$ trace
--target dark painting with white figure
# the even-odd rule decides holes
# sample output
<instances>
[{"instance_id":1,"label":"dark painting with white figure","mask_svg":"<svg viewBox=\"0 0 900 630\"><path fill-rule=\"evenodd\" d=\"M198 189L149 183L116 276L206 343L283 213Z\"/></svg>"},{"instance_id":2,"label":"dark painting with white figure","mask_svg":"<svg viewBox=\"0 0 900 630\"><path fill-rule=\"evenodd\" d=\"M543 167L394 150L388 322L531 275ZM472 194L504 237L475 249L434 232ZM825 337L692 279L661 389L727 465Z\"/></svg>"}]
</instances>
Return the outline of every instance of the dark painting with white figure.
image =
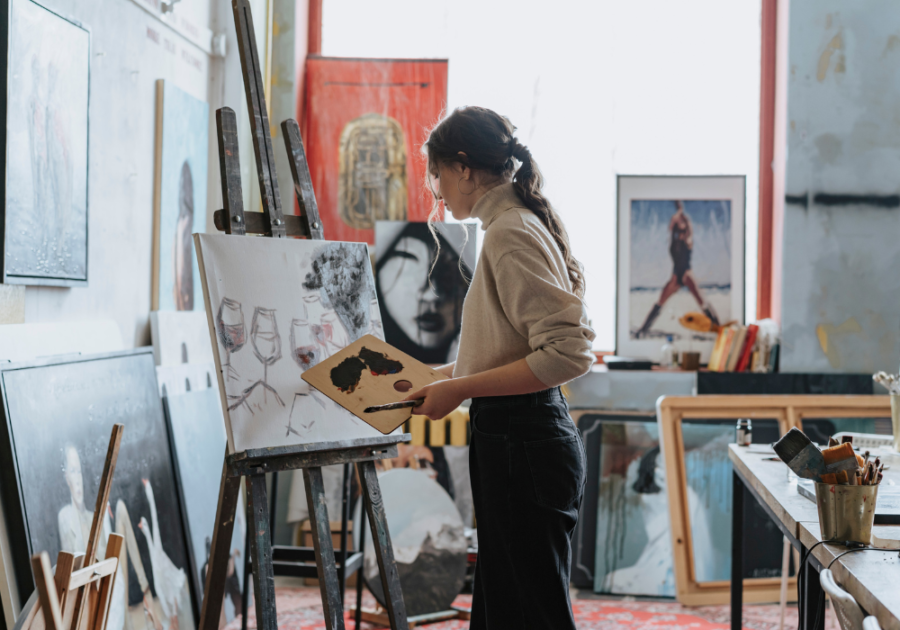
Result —
<instances>
[{"instance_id":1,"label":"dark painting with white figure","mask_svg":"<svg viewBox=\"0 0 900 630\"><path fill-rule=\"evenodd\" d=\"M87 281L88 131L90 36L87 30L28 0L14 0L10 9L8 62L6 176L4 267L7 282L76 285Z\"/></svg>"},{"instance_id":2,"label":"dark painting with white figure","mask_svg":"<svg viewBox=\"0 0 900 630\"><path fill-rule=\"evenodd\" d=\"M249 449L382 435L302 380L302 373L368 333L383 339L382 325L368 251L366 244L283 239L237 239L223 235L195 234L195 241L201 266L208 317L216 342L214 348L230 449L234 452Z\"/></svg>"},{"instance_id":3,"label":"dark painting with white figure","mask_svg":"<svg viewBox=\"0 0 900 630\"><path fill-rule=\"evenodd\" d=\"M3 459L2 474L7 482L19 480L21 509L7 512L12 537L21 535L28 545L14 552L16 576L32 584L28 554L46 551L54 560L60 550L83 553L88 539L111 429L116 422L125 426L108 504L103 507L102 536L96 559L103 559L109 533L117 533L125 537L107 627L111 630L191 630L196 626L189 579L190 568L166 425L156 383L152 353L145 349L92 358L86 358L1 372L13 452ZM23 590L19 579L22 598L34 587Z\"/></svg>"},{"instance_id":4,"label":"dark painting with white figure","mask_svg":"<svg viewBox=\"0 0 900 630\"><path fill-rule=\"evenodd\" d=\"M476 223L436 223L434 234L425 223L378 221L375 228L376 251L375 276L386 341L404 352L425 363L440 364L454 361L457 354L463 302L475 267L476 255Z\"/></svg>"}]
</instances>

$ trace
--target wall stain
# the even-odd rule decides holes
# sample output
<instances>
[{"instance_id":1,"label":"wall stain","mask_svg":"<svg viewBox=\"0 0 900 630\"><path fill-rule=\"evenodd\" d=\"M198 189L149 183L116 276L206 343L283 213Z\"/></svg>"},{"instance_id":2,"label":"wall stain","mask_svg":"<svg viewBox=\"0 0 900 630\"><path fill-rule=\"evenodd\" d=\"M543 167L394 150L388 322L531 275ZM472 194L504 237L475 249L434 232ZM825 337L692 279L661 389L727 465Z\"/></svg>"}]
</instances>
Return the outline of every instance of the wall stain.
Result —
<instances>
[{"instance_id":1,"label":"wall stain","mask_svg":"<svg viewBox=\"0 0 900 630\"><path fill-rule=\"evenodd\" d=\"M891 52L892 52L900 46L900 37L899 36L891 34L886 43L884 50L882 54L882 58L886 56Z\"/></svg>"},{"instance_id":2,"label":"wall stain","mask_svg":"<svg viewBox=\"0 0 900 630\"><path fill-rule=\"evenodd\" d=\"M864 331L855 317L851 317L837 327L830 323L819 324L816 328L816 334L822 349L829 361L832 368L839 369L841 366L841 357L838 349L833 342L833 337L849 334L858 334Z\"/></svg>"},{"instance_id":3,"label":"wall stain","mask_svg":"<svg viewBox=\"0 0 900 630\"><path fill-rule=\"evenodd\" d=\"M816 75L818 82L823 82L827 75L828 70L831 65L832 56L836 53L835 60L834 74L843 74L846 69L845 58L843 53L844 49L844 44L842 35L839 31L830 41L826 46L819 58Z\"/></svg>"}]
</instances>

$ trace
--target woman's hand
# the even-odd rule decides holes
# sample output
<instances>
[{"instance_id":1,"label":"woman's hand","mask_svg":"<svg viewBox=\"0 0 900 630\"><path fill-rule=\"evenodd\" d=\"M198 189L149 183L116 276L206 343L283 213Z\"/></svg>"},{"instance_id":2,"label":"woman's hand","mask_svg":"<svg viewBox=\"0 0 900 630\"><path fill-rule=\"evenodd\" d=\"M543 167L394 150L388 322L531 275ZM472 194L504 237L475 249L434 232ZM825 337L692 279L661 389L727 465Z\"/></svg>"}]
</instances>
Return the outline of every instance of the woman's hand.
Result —
<instances>
[{"instance_id":1,"label":"woman's hand","mask_svg":"<svg viewBox=\"0 0 900 630\"><path fill-rule=\"evenodd\" d=\"M412 400L424 398L424 403L412 409L414 414L423 415L432 420L439 420L444 418L457 408L467 397L460 390L457 379L448 379L435 382L407 396L404 400Z\"/></svg>"}]
</instances>

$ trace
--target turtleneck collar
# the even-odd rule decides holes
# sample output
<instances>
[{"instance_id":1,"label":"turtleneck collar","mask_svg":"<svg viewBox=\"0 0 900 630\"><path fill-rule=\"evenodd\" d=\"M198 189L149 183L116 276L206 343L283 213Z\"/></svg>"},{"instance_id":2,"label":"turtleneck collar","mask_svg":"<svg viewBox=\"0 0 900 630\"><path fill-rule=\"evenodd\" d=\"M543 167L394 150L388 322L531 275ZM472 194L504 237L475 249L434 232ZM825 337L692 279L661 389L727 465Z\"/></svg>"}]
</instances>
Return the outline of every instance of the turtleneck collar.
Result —
<instances>
[{"instance_id":1,"label":"turtleneck collar","mask_svg":"<svg viewBox=\"0 0 900 630\"><path fill-rule=\"evenodd\" d=\"M480 220L482 224L482 229L486 230L497 215L511 208L518 207L524 207L523 202L516 192L511 182L499 185L493 188L486 193L477 201L472 210L471 216Z\"/></svg>"}]
</instances>

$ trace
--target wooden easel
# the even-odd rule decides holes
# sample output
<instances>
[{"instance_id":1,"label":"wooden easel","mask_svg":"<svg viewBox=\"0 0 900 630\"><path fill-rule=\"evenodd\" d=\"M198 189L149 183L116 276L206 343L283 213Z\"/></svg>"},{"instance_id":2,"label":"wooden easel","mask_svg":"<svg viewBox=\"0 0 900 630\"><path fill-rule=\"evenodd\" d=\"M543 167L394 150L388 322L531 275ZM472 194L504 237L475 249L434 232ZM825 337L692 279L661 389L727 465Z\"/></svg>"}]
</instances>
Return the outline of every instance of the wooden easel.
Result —
<instances>
[{"instance_id":1,"label":"wooden easel","mask_svg":"<svg viewBox=\"0 0 900 630\"><path fill-rule=\"evenodd\" d=\"M105 560L91 563L100 541L103 518L106 509L124 427L121 423L113 426L89 536L84 555L61 551L58 556L55 577L51 568L48 554L44 552L33 555L31 560L39 602L32 608L22 626L23 630L105 630L121 550L124 543L124 537L118 534L110 534L107 542ZM85 562L91 562L87 567L83 566Z\"/></svg>"},{"instance_id":2,"label":"wooden easel","mask_svg":"<svg viewBox=\"0 0 900 630\"><path fill-rule=\"evenodd\" d=\"M397 456L397 444L409 440L406 434L264 449L254 449L225 456L217 513L201 609L200 630L217 630L224 595L225 581L241 477L248 477L247 502L248 526L258 630L277 630L273 561L300 565L315 560L327 629L344 630L342 597L325 500L321 466L357 463L363 500L370 525L392 630L409 629L374 461ZM250 6L248 0L232 0L240 57L251 124L263 212L243 213L236 117L232 109L224 107L216 111L218 143L224 209L215 213L216 228L231 235L260 234L274 238L299 237L318 239L324 238L297 122L291 119L281 123L301 215L286 215L282 212L263 86ZM302 469L314 542L313 550L272 546L265 473ZM342 575L350 567L342 565Z\"/></svg>"}]
</instances>

